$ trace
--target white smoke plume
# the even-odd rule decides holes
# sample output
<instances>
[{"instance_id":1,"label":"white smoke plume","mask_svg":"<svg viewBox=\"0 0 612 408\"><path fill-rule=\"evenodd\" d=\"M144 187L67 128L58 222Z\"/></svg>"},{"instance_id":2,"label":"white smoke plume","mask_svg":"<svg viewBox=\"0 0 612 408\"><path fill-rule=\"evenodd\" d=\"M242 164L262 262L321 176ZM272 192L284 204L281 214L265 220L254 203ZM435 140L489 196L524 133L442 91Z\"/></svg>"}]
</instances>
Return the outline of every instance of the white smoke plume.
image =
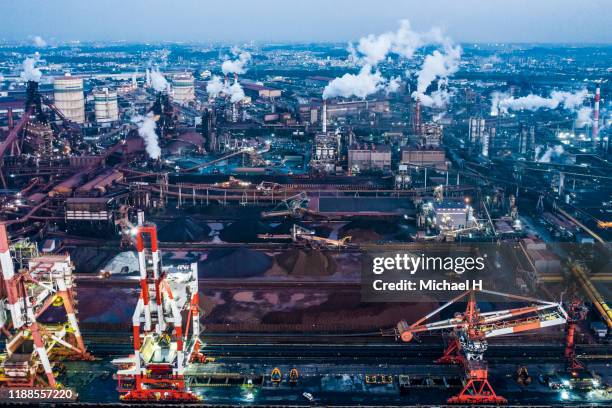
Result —
<instances>
[{"instance_id":1,"label":"white smoke plume","mask_svg":"<svg viewBox=\"0 0 612 408\"><path fill-rule=\"evenodd\" d=\"M384 88L386 82L378 70L374 71L370 65L363 66L358 74L345 74L341 77L333 79L325 88L323 94L323 99L327 99L337 97L342 97L346 98L354 96L364 99L368 96Z\"/></svg>"},{"instance_id":2,"label":"white smoke plume","mask_svg":"<svg viewBox=\"0 0 612 408\"><path fill-rule=\"evenodd\" d=\"M354 59L360 58L363 64L375 65L381 62L390 54L394 54L404 58L411 58L417 49L429 44L445 44L449 43L449 39L443 35L439 28L433 28L429 31L424 33L416 32L411 29L410 21L406 19L400 21L400 26L396 32L388 32L378 35L371 34L360 39L356 48L350 43L348 50Z\"/></svg>"},{"instance_id":3,"label":"white smoke plume","mask_svg":"<svg viewBox=\"0 0 612 408\"><path fill-rule=\"evenodd\" d=\"M340 96L345 97L355 96L363 98L380 90L385 90L387 94L399 90L399 78L384 79L376 68L377 64L383 61L392 54L404 58L411 58L417 49L432 44L441 45L444 49L444 53L437 51L426 58L422 68L418 73L419 83L417 95L424 94L427 88L436 78L444 79L458 71L461 48L453 45L452 40L443 34L439 28L433 28L427 32L416 32L411 29L409 20L401 20L399 28L395 32L390 31L379 35L371 34L360 39L356 47L350 42L348 47L349 59L359 64L362 68L358 74L346 74L330 82L323 92L323 99ZM440 89L436 94L425 98L427 106L442 106L448 102L449 93Z\"/></svg>"},{"instance_id":4,"label":"white smoke plume","mask_svg":"<svg viewBox=\"0 0 612 408\"><path fill-rule=\"evenodd\" d=\"M37 52L32 58L28 57L23 61L22 66L23 70L20 75L23 81L28 81L39 82L42 76L42 73L40 69L36 68L36 63L40 60L40 56Z\"/></svg>"},{"instance_id":5,"label":"white smoke plume","mask_svg":"<svg viewBox=\"0 0 612 408\"><path fill-rule=\"evenodd\" d=\"M169 86L169 84L165 77L158 71L160 70L151 70L150 75L151 86L158 92L163 92L168 90Z\"/></svg>"},{"instance_id":6,"label":"white smoke plume","mask_svg":"<svg viewBox=\"0 0 612 408\"><path fill-rule=\"evenodd\" d=\"M549 146L545 152L538 158L539 154L543 148L541 146L537 146L535 150L536 161L543 163L550 163L552 158L556 158L564 154L564 149L562 145L557 145L553 147Z\"/></svg>"},{"instance_id":7,"label":"white smoke plume","mask_svg":"<svg viewBox=\"0 0 612 408\"><path fill-rule=\"evenodd\" d=\"M398 92L398 91L402 83L400 75L395 77L391 78L385 87L385 92L387 95Z\"/></svg>"},{"instance_id":8,"label":"white smoke plume","mask_svg":"<svg viewBox=\"0 0 612 408\"><path fill-rule=\"evenodd\" d=\"M36 35L38 36L34 36L32 40L34 46L39 48L43 48L47 46L47 42L40 36Z\"/></svg>"},{"instance_id":9,"label":"white smoke plume","mask_svg":"<svg viewBox=\"0 0 612 408\"><path fill-rule=\"evenodd\" d=\"M594 121L592 117L593 109L590 107L583 107L578 110L577 115L576 122L575 120L576 127L581 128L587 126L592 126L594 122Z\"/></svg>"},{"instance_id":10,"label":"white smoke plume","mask_svg":"<svg viewBox=\"0 0 612 408\"><path fill-rule=\"evenodd\" d=\"M223 82L219 76L215 75L208 81L206 88L206 90L210 98L215 98L217 97L224 91L225 87Z\"/></svg>"},{"instance_id":11,"label":"white smoke plume","mask_svg":"<svg viewBox=\"0 0 612 408\"><path fill-rule=\"evenodd\" d=\"M491 115L495 116L500 113L508 113L509 109L514 111L523 110L535 111L542 108L551 109L556 109L562 105L565 109L574 110L582 104L587 95L586 89L572 93L560 91L552 91L549 97L544 97L532 94L523 97L515 98L505 93L493 92L492 99Z\"/></svg>"},{"instance_id":12,"label":"white smoke plume","mask_svg":"<svg viewBox=\"0 0 612 408\"><path fill-rule=\"evenodd\" d=\"M214 76L207 82L206 90L210 98L216 98L221 95L225 95L229 96L232 103L240 102L245 98L245 94L243 89L241 85L236 81L231 85L229 85L222 80L219 76Z\"/></svg>"},{"instance_id":13,"label":"white smoke plume","mask_svg":"<svg viewBox=\"0 0 612 408\"><path fill-rule=\"evenodd\" d=\"M423 94L417 95L422 106L436 108L443 108L449 103L451 95L446 89L439 89L435 91L430 94ZM416 97L417 93L413 93L413 96Z\"/></svg>"},{"instance_id":14,"label":"white smoke plume","mask_svg":"<svg viewBox=\"0 0 612 408\"><path fill-rule=\"evenodd\" d=\"M139 115L134 117L130 120L138 126L138 133L144 141L146 151L150 158L155 159L159 159L161 155L161 150L159 146L158 137L156 133L156 124L152 112L144 116Z\"/></svg>"},{"instance_id":15,"label":"white smoke plume","mask_svg":"<svg viewBox=\"0 0 612 408\"><path fill-rule=\"evenodd\" d=\"M433 122L437 123L443 119L446 115L446 112L440 112L440 113L433 116L432 119Z\"/></svg>"},{"instance_id":16,"label":"white smoke plume","mask_svg":"<svg viewBox=\"0 0 612 408\"><path fill-rule=\"evenodd\" d=\"M230 96L230 101L233 103L239 102L243 100L245 98L245 94L243 89L240 84L236 81L232 84L232 85L228 87L228 92L227 92Z\"/></svg>"},{"instance_id":17,"label":"white smoke plume","mask_svg":"<svg viewBox=\"0 0 612 408\"><path fill-rule=\"evenodd\" d=\"M246 65L250 62L251 58L251 54L247 52L241 52L236 60L225 60L222 64L222 68L221 66L222 72L226 75L232 73L238 74L242 74L246 72Z\"/></svg>"},{"instance_id":18,"label":"white smoke plume","mask_svg":"<svg viewBox=\"0 0 612 408\"><path fill-rule=\"evenodd\" d=\"M446 83L449 77L458 72L462 50L460 46L454 46L447 42L443 52L436 50L431 54L426 57L421 68L417 73L417 90L411 95L415 98L419 98L424 106L445 107L451 97L446 90L439 89L430 95L425 94L429 86L437 79L442 82Z\"/></svg>"}]
</instances>

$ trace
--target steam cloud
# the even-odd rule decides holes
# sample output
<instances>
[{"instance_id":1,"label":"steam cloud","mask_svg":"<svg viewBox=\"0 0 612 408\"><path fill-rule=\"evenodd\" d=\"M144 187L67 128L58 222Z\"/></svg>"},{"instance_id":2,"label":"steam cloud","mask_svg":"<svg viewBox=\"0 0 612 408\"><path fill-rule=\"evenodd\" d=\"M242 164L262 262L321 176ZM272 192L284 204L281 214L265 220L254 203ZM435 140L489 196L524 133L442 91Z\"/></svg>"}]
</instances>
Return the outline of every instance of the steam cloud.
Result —
<instances>
[{"instance_id":1,"label":"steam cloud","mask_svg":"<svg viewBox=\"0 0 612 408\"><path fill-rule=\"evenodd\" d=\"M323 94L323 99L327 99L340 96L346 98L354 96L364 99L369 95L374 93L384 88L386 81L377 69L374 73L371 65L364 65L358 74L345 74L341 77L333 79L325 88Z\"/></svg>"},{"instance_id":2,"label":"steam cloud","mask_svg":"<svg viewBox=\"0 0 612 408\"><path fill-rule=\"evenodd\" d=\"M592 126L594 122L593 118L592 117L593 109L590 107L583 107L579 109L577 113L577 117L575 122L577 127L580 128L586 126Z\"/></svg>"},{"instance_id":3,"label":"steam cloud","mask_svg":"<svg viewBox=\"0 0 612 408\"><path fill-rule=\"evenodd\" d=\"M150 158L155 159L159 159L161 155L161 150L159 146L158 137L156 133L156 123L151 112L145 116L138 115L132 118L132 123L135 123L138 127L138 134L144 141L146 151Z\"/></svg>"},{"instance_id":4,"label":"steam cloud","mask_svg":"<svg viewBox=\"0 0 612 408\"><path fill-rule=\"evenodd\" d=\"M505 93L493 92L492 99L491 115L495 116L501 113L508 113L509 110L526 110L535 111L542 108L551 109L557 109L561 104L565 109L572 110L577 109L583 102L587 95L587 90L583 89L574 93L561 91L552 91L549 97L544 97L532 94L523 97L515 98Z\"/></svg>"},{"instance_id":5,"label":"steam cloud","mask_svg":"<svg viewBox=\"0 0 612 408\"><path fill-rule=\"evenodd\" d=\"M150 75L151 86L158 92L162 92L166 91L169 87L169 84L165 77L157 70L151 70Z\"/></svg>"},{"instance_id":6,"label":"steam cloud","mask_svg":"<svg viewBox=\"0 0 612 408\"><path fill-rule=\"evenodd\" d=\"M23 80L28 81L39 82L42 76L41 70L35 67L36 63L40 60L40 56L37 52L33 58L27 58L23 61L22 66L23 70L20 75Z\"/></svg>"},{"instance_id":7,"label":"steam cloud","mask_svg":"<svg viewBox=\"0 0 612 408\"><path fill-rule=\"evenodd\" d=\"M215 98L219 96L224 90L225 87L223 82L219 76L215 75L208 81L206 88L206 90L210 98Z\"/></svg>"},{"instance_id":8,"label":"steam cloud","mask_svg":"<svg viewBox=\"0 0 612 408\"><path fill-rule=\"evenodd\" d=\"M222 81L222 79L218 76L213 76L210 81L207 82L206 90L210 98L216 98L222 94L230 97L230 101L233 103L239 102L245 98L245 94L243 89L240 84L236 81L230 86Z\"/></svg>"},{"instance_id":9,"label":"steam cloud","mask_svg":"<svg viewBox=\"0 0 612 408\"><path fill-rule=\"evenodd\" d=\"M243 100L245 98L245 94L242 87L241 86L236 80L228 89L230 97L230 101L233 103L239 102Z\"/></svg>"},{"instance_id":10,"label":"steam cloud","mask_svg":"<svg viewBox=\"0 0 612 408\"><path fill-rule=\"evenodd\" d=\"M396 93L399 89L401 85L401 78L398 76L391 78L385 88L385 91L387 95L391 94L392 93Z\"/></svg>"},{"instance_id":11,"label":"steam cloud","mask_svg":"<svg viewBox=\"0 0 612 408\"><path fill-rule=\"evenodd\" d=\"M388 32L378 35L371 34L360 39L356 46L350 43L348 47L349 59L361 65L361 71L357 74L346 74L330 82L323 92L323 99L339 96L346 97L356 96L362 98L381 90L385 90L387 94L398 91L400 82L398 77L388 80L384 79L376 68L377 64L393 54L403 58L412 58L416 50L427 45L435 44L443 46L444 52L436 51L431 55L427 56L421 69L417 74L418 78L418 90L412 95L421 97L425 106L443 106L447 103L450 96L446 89L440 88L430 96L424 95L428 87L435 79L445 80L458 70L461 53L461 47L453 45L452 40L444 35L440 29L435 27L427 32L416 32L411 29L409 20L401 20L399 28L394 32Z\"/></svg>"},{"instance_id":12,"label":"steam cloud","mask_svg":"<svg viewBox=\"0 0 612 408\"><path fill-rule=\"evenodd\" d=\"M222 72L226 75L232 73L238 74L242 74L246 72L246 65L250 62L251 58L251 54L247 52L241 52L236 60L225 60L222 64L222 68L221 66ZM238 52L235 49L234 52Z\"/></svg>"},{"instance_id":13,"label":"steam cloud","mask_svg":"<svg viewBox=\"0 0 612 408\"><path fill-rule=\"evenodd\" d=\"M536 162L546 163L550 163L552 158L561 156L564 152L564 149L562 145L557 145L553 147L549 146L544 153L540 157L540 154L543 148L542 146L536 146L535 151Z\"/></svg>"},{"instance_id":14,"label":"steam cloud","mask_svg":"<svg viewBox=\"0 0 612 408\"><path fill-rule=\"evenodd\" d=\"M438 85L438 90L434 92L430 95L426 95L427 88L437 79L445 84L450 76L458 72L462 50L460 46L453 46L450 39L446 39L444 47L444 51L434 50L432 54L428 55L425 59L421 68L417 73L417 90L411 95L415 98L419 98L422 104L429 107L444 107L449 102L450 96L447 90L441 87L440 82Z\"/></svg>"},{"instance_id":15,"label":"steam cloud","mask_svg":"<svg viewBox=\"0 0 612 408\"><path fill-rule=\"evenodd\" d=\"M33 37L33 45L39 48L43 48L47 46L47 42L40 36L37 36L39 35Z\"/></svg>"},{"instance_id":16,"label":"steam cloud","mask_svg":"<svg viewBox=\"0 0 612 408\"><path fill-rule=\"evenodd\" d=\"M411 30L410 20L404 19L400 21L400 26L396 32L388 32L378 35L371 34L360 39L356 48L350 43L349 50L355 60L361 60L361 65L375 65L381 62L390 54L394 54L404 58L411 58L414 54L416 50L428 44L444 44L448 39L444 37L441 30L437 28L432 28L429 32L421 33Z\"/></svg>"}]
</instances>

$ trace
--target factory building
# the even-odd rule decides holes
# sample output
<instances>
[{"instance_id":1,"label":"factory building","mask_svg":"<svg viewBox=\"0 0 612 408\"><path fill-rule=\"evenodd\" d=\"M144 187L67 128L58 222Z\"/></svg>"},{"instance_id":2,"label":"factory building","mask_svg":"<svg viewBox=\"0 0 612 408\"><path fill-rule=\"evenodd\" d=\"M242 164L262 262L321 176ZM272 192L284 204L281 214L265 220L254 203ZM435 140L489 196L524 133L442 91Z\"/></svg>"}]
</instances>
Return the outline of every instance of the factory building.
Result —
<instances>
[{"instance_id":1,"label":"factory building","mask_svg":"<svg viewBox=\"0 0 612 408\"><path fill-rule=\"evenodd\" d=\"M470 143L474 144L481 140L485 131L485 127L486 123L484 118L478 117L471 117L469 120L469 137Z\"/></svg>"},{"instance_id":2,"label":"factory building","mask_svg":"<svg viewBox=\"0 0 612 408\"><path fill-rule=\"evenodd\" d=\"M521 124L520 128L518 146L518 153L526 157L535 149L535 126L526 126L525 124Z\"/></svg>"},{"instance_id":3,"label":"factory building","mask_svg":"<svg viewBox=\"0 0 612 408\"><path fill-rule=\"evenodd\" d=\"M54 78L54 104L68 120L81 124L85 123L85 102L83 90L83 79L80 77L74 77L69 74L65 74L64 76Z\"/></svg>"},{"instance_id":4,"label":"factory building","mask_svg":"<svg viewBox=\"0 0 612 408\"><path fill-rule=\"evenodd\" d=\"M443 126L433 123L426 123L421 126L421 145L428 147L439 147L441 144Z\"/></svg>"},{"instance_id":5,"label":"factory building","mask_svg":"<svg viewBox=\"0 0 612 408\"><path fill-rule=\"evenodd\" d=\"M376 100L372 101L366 100L360 100L356 101L343 101L335 102L327 101L327 105L326 109L327 119L332 121L335 119L343 117L356 116L366 113L384 113L389 112L390 108L389 101L385 100ZM319 101L308 104L300 105L298 110L299 114L299 118L301 122L307 122L315 126L322 117L323 104Z\"/></svg>"},{"instance_id":6,"label":"factory building","mask_svg":"<svg viewBox=\"0 0 612 408\"><path fill-rule=\"evenodd\" d=\"M401 163L412 166L423 167L434 167L439 170L447 171L448 165L444 150L440 148L407 147L404 147L401 152Z\"/></svg>"},{"instance_id":7,"label":"factory building","mask_svg":"<svg viewBox=\"0 0 612 408\"><path fill-rule=\"evenodd\" d=\"M348 164L350 169L367 170L377 169L382 170L387 170L391 169L391 151L388 146L365 145L361 146L357 145L353 145L348 150Z\"/></svg>"},{"instance_id":8,"label":"factory building","mask_svg":"<svg viewBox=\"0 0 612 408\"><path fill-rule=\"evenodd\" d=\"M95 118L97 123L100 124L110 123L118 120L118 110L117 93L115 90L111 90L105 87L97 90L93 90Z\"/></svg>"},{"instance_id":9,"label":"factory building","mask_svg":"<svg viewBox=\"0 0 612 408\"><path fill-rule=\"evenodd\" d=\"M338 140L334 135L326 133L320 133L315 136L315 142L313 145L312 155L310 164L312 168L322 172L331 173L336 172L336 165L338 157L337 155L338 149Z\"/></svg>"},{"instance_id":10,"label":"factory building","mask_svg":"<svg viewBox=\"0 0 612 408\"><path fill-rule=\"evenodd\" d=\"M180 104L187 104L195 99L195 93L194 78L191 73L181 73L173 76L172 82L173 96L173 101Z\"/></svg>"},{"instance_id":11,"label":"factory building","mask_svg":"<svg viewBox=\"0 0 612 408\"><path fill-rule=\"evenodd\" d=\"M270 88L260 84L247 82L242 82L240 83L246 95L250 96L252 99L263 98L269 98L267 99L276 98L280 98L282 94L281 90Z\"/></svg>"},{"instance_id":12,"label":"factory building","mask_svg":"<svg viewBox=\"0 0 612 408\"><path fill-rule=\"evenodd\" d=\"M444 200L443 201L434 203L433 208L434 222L436 227L440 230L455 230L465 228L468 224L469 210L471 209L466 204L460 201Z\"/></svg>"}]
</instances>

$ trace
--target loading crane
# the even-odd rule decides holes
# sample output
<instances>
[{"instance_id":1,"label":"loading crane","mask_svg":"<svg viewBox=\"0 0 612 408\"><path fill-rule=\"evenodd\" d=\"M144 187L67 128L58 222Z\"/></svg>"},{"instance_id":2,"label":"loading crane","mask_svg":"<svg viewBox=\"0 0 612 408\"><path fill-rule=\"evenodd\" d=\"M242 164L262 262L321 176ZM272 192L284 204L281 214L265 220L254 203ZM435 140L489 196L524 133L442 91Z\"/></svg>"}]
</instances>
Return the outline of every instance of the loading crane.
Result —
<instances>
[{"instance_id":1,"label":"loading crane","mask_svg":"<svg viewBox=\"0 0 612 408\"><path fill-rule=\"evenodd\" d=\"M69 255L48 255L31 257L27 263L27 267L16 271L11 257L6 225L0 223L0 262L3 278L0 307L0 328L7 337L6 344L6 352L0 356L0 386L11 387L29 387L58 388L62 386L56 380L54 370L59 361L67 359L78 360L92 360L93 358L87 351L78 325L73 276L73 267ZM57 323L43 323L39 321L40 316L52 306L56 307L63 306L67 320Z\"/></svg>"},{"instance_id":2,"label":"loading crane","mask_svg":"<svg viewBox=\"0 0 612 408\"><path fill-rule=\"evenodd\" d=\"M157 230L154 224L145 224L142 212L139 212L135 234L136 247L138 252L140 275L140 293L133 316L133 334L134 354L128 357L112 360L118 368L115 377L118 381L118 390L123 401L145 402L149 401L182 402L192 402L197 401L201 398L188 389L185 374L186 366L196 361L206 361L200 351L200 325L197 264L192 264L184 271L170 274L162 269L160 252L158 248ZM183 314L187 314L187 319L183 320ZM148 239L148 245L144 242Z\"/></svg>"},{"instance_id":3,"label":"loading crane","mask_svg":"<svg viewBox=\"0 0 612 408\"><path fill-rule=\"evenodd\" d=\"M314 231L294 224L291 229L291 234L258 234L258 239L290 239L294 242L305 242L314 247L332 248L337 249L346 247L352 238L350 235L338 240L316 236Z\"/></svg>"},{"instance_id":4,"label":"loading crane","mask_svg":"<svg viewBox=\"0 0 612 408\"><path fill-rule=\"evenodd\" d=\"M301 192L293 196L287 198L282 201L270 211L262 212L262 218L268 218L289 216L293 218L302 218L307 213L314 213L307 208L310 201L306 193L307 192Z\"/></svg>"},{"instance_id":5,"label":"loading crane","mask_svg":"<svg viewBox=\"0 0 612 408\"><path fill-rule=\"evenodd\" d=\"M431 332L451 331L451 340L442 357L435 362L446 364L459 364L464 367L466 376L463 388L459 394L448 399L449 404L499 404L508 402L505 398L497 395L488 380L488 368L483 356L488 344L486 339L563 324L567 321L568 316L560 303L549 302L520 296L485 290L479 292L523 302L529 302L531 306L504 310L480 313L475 298L475 291L464 292L411 325L404 321L399 322L395 330L395 335L405 342L410 342L418 333ZM467 298L467 306L465 312L456 314L453 318L435 322L429 322L430 318L459 301Z\"/></svg>"}]
</instances>

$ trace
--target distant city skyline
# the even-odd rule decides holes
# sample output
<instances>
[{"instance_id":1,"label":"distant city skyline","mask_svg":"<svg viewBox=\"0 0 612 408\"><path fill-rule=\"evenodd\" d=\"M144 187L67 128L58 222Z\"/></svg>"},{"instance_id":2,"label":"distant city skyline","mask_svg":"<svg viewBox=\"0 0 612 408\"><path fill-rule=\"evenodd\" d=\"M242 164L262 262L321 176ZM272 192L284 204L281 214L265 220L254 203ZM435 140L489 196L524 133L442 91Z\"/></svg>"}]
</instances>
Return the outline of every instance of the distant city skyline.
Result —
<instances>
[{"instance_id":1,"label":"distant city skyline","mask_svg":"<svg viewBox=\"0 0 612 408\"><path fill-rule=\"evenodd\" d=\"M41 45L74 40L87 41L118 41L141 42L176 41L195 42L342 42L353 41L368 34L395 30L398 20L408 18L415 30L427 30L434 26L440 27L457 42L502 43L612 43L612 31L608 22L612 19L612 8L608 0L540 0L536 1L518 0L503 3L483 0L430 0L425 2L410 0L365 1L359 0L316 0L291 2L279 0L216 2L189 0L166 1L158 0L106 0L102 2L67 0L31 0L27 2L8 0L2 6L0 39L11 41L36 41Z\"/></svg>"}]
</instances>

